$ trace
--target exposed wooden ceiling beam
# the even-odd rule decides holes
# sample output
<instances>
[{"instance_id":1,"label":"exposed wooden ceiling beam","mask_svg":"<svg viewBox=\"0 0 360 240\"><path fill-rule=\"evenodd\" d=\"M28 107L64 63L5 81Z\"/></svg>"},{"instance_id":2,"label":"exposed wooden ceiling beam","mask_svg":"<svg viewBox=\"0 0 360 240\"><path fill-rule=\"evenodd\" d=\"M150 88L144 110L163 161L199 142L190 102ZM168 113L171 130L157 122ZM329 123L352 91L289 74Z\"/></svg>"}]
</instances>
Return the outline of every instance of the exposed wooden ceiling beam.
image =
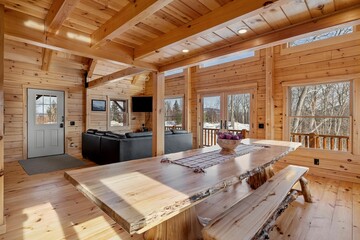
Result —
<instances>
[{"instance_id":1,"label":"exposed wooden ceiling beam","mask_svg":"<svg viewBox=\"0 0 360 240\"><path fill-rule=\"evenodd\" d=\"M138 74L145 72L145 70L143 69L131 67L116 72L102 77L89 82L88 84L88 88L93 88L101 86L121 79L127 77L131 77Z\"/></svg>"},{"instance_id":2,"label":"exposed wooden ceiling beam","mask_svg":"<svg viewBox=\"0 0 360 240\"><path fill-rule=\"evenodd\" d=\"M133 49L114 43L108 44L102 48L96 49L92 49L87 42L83 42L75 38L80 38L81 40L89 38L89 36L81 35L83 33L75 32L75 30L63 28L58 34L49 36L45 35L45 29L44 20L12 10L6 8L5 15L5 37L8 39L26 43L45 48L47 48L89 58L108 60L119 63L125 66L134 66L150 70L157 70L157 67L152 64L140 61L133 61ZM73 33L70 36L69 33Z\"/></svg>"},{"instance_id":3,"label":"exposed wooden ceiling beam","mask_svg":"<svg viewBox=\"0 0 360 240\"><path fill-rule=\"evenodd\" d=\"M87 72L87 76L88 80L90 78L92 78L94 71L98 61L95 59L90 59L89 63L89 67Z\"/></svg>"},{"instance_id":4,"label":"exposed wooden ceiling beam","mask_svg":"<svg viewBox=\"0 0 360 240\"><path fill-rule=\"evenodd\" d=\"M294 0L280 0L268 5L263 6L266 1L262 0L245 1L243 0L235 0L228 3L223 6L216 9L209 13L198 18L155 39L135 49L135 59L139 59L157 51L161 51L162 48L171 46L177 44L190 38L198 37L207 33L216 31L234 23L237 23L250 17L258 15L266 9L270 9L287 3Z\"/></svg>"},{"instance_id":5,"label":"exposed wooden ceiling beam","mask_svg":"<svg viewBox=\"0 0 360 240\"><path fill-rule=\"evenodd\" d=\"M60 28L69 15L76 6L79 1L80 3L80 0L54 0L51 6L45 19L45 21L46 31L50 33L56 33Z\"/></svg>"},{"instance_id":6,"label":"exposed wooden ceiling beam","mask_svg":"<svg viewBox=\"0 0 360 240\"><path fill-rule=\"evenodd\" d=\"M360 5L359 5L331 15L322 17L303 23L295 25L269 33L244 41L232 44L192 57L176 62L165 65L160 67L159 70L161 72L187 66L192 66L201 62L207 60L226 55L232 53L252 49L256 50L257 49L273 46L288 42L290 38L292 38L304 34L340 25L345 24L360 24Z\"/></svg>"},{"instance_id":7,"label":"exposed wooden ceiling beam","mask_svg":"<svg viewBox=\"0 0 360 240\"><path fill-rule=\"evenodd\" d=\"M53 51L49 49L45 48L43 50L42 57L42 61L41 70L44 71L48 71L50 64Z\"/></svg>"},{"instance_id":8,"label":"exposed wooden ceiling beam","mask_svg":"<svg viewBox=\"0 0 360 240\"><path fill-rule=\"evenodd\" d=\"M100 46L109 41L113 39L154 13L165 6L174 0L163 0L159 1L155 0L137 0L129 3L120 11L106 22L97 30L91 35L92 41L92 46L96 47Z\"/></svg>"}]
</instances>

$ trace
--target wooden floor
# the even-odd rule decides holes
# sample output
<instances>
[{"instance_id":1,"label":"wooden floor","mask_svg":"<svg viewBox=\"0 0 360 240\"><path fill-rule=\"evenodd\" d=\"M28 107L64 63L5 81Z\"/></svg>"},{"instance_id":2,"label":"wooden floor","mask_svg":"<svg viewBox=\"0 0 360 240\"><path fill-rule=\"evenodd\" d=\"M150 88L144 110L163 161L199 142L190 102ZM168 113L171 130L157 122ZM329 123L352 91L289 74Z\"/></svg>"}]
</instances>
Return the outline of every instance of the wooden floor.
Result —
<instances>
[{"instance_id":1,"label":"wooden floor","mask_svg":"<svg viewBox=\"0 0 360 240\"><path fill-rule=\"evenodd\" d=\"M5 209L7 224L7 234L0 235L0 239L52 239L141 239L141 236L130 236L101 211L89 201L64 179L63 175L64 171L28 176L17 162L5 163ZM319 240L323 239L360 240L360 184L356 184L328 179L320 177L308 176L315 202L312 204L304 203L303 198L299 197L297 201L292 204L278 220L276 226L271 234L271 239L312 239ZM208 210L226 206L228 202L216 203L216 197L211 201L204 202L198 210L200 215L204 216L208 213L215 212ZM249 190L245 182L228 191L236 191L238 195L246 195Z\"/></svg>"}]
</instances>

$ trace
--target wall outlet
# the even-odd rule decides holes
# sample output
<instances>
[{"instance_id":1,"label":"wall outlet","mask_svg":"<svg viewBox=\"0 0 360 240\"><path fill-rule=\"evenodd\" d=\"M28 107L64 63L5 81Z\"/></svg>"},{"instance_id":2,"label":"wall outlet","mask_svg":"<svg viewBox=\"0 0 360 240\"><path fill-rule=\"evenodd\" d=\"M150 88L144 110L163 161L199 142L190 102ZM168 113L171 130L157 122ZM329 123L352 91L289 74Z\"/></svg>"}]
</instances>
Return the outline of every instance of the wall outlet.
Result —
<instances>
[{"instance_id":1,"label":"wall outlet","mask_svg":"<svg viewBox=\"0 0 360 240\"><path fill-rule=\"evenodd\" d=\"M320 164L320 160L318 159L314 159L314 165L319 165Z\"/></svg>"}]
</instances>

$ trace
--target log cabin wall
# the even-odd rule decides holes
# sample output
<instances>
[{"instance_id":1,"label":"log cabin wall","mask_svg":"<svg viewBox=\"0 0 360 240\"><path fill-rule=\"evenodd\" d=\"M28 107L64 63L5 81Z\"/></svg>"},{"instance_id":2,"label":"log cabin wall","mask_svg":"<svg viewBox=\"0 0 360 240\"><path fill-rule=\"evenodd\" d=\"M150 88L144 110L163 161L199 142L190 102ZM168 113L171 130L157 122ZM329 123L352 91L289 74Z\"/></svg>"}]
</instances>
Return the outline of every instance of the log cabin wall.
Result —
<instances>
[{"instance_id":1,"label":"log cabin wall","mask_svg":"<svg viewBox=\"0 0 360 240\"><path fill-rule=\"evenodd\" d=\"M284 89L283 85L285 82L289 84L303 81L309 83L330 81L336 79L352 80L356 83L360 83L360 42L359 31L352 35L344 36L312 43L290 50L281 45L275 47L274 60L274 120L274 135L276 140L288 140L283 137L284 133ZM243 60L202 69L194 67L192 73L192 112L191 116L194 141L197 141L196 133L199 131L197 94L203 91L222 88L228 86L235 88L250 82L257 82L257 123L265 122L265 48L259 52L259 60L243 62ZM278 164L295 164L310 167L310 174L323 176L355 182L360 182L360 150L357 139L359 130L356 124L352 126L353 130L352 153L301 148L287 157ZM179 76L173 79L166 77L166 96L184 94L184 76ZM354 94L353 105L353 121L360 114L358 96L358 91ZM256 129L256 135L252 136L259 138L265 138L265 129ZM147 95L152 95L150 80L145 91ZM320 158L320 165L314 165L314 157Z\"/></svg>"},{"instance_id":2,"label":"log cabin wall","mask_svg":"<svg viewBox=\"0 0 360 240\"><path fill-rule=\"evenodd\" d=\"M225 92L236 90L240 90L244 88L248 88L249 84L255 84L256 88L257 102L256 100L257 110L257 117L254 121L251 137L256 138L265 138L265 133L264 129L257 129L257 123L264 123L265 119L265 50L260 50L252 57L228 63L205 68L195 68L191 75L192 94L191 99L191 121L192 131L194 135L194 143L199 142L195 133L200 131L198 115L200 113L198 100L199 94Z\"/></svg>"},{"instance_id":3,"label":"log cabin wall","mask_svg":"<svg viewBox=\"0 0 360 240\"><path fill-rule=\"evenodd\" d=\"M125 79L117 82L108 84L92 89L87 90L87 113L86 113L88 124L88 128L97 129L105 131L110 131L110 130L114 132L123 133L131 131L135 131L141 128L142 124L145 123L145 114L137 112L135 113L131 112L131 96L143 95L145 90L145 81L137 81L135 85L130 79ZM129 114L129 127L122 128L110 127L108 123L109 119L109 115L108 111L109 107L109 99L128 100ZM99 111L91 111L91 99L106 100L107 111L103 112Z\"/></svg>"},{"instance_id":4,"label":"log cabin wall","mask_svg":"<svg viewBox=\"0 0 360 240\"><path fill-rule=\"evenodd\" d=\"M72 56L57 52L52 53L52 58L48 71L41 70L42 66L42 56L43 52L42 48L9 40L5 40L5 59L4 63L5 79L4 85L5 103L5 111L4 118L5 128L5 161L13 161L26 158L26 120L27 116L26 107L26 94L27 88L46 89L65 91L65 108L66 126L65 151L73 155L80 154L81 150L81 132L83 131L85 118L84 117L84 72L80 69L84 68L83 59L79 57ZM75 126L69 126L69 121L75 121Z\"/></svg>"},{"instance_id":5,"label":"log cabin wall","mask_svg":"<svg viewBox=\"0 0 360 240\"><path fill-rule=\"evenodd\" d=\"M300 149L286 157L282 162L284 164L296 164L309 167L312 174L355 182L360 182L360 161L358 136L359 128L357 125L358 115L360 113L359 102L359 93L357 90L360 79L360 32L356 32L351 34L298 46L293 48L284 49L282 45L275 48L275 90L274 94L275 116L275 138L280 141L284 136L285 132L283 123L285 114L284 97L284 85L288 85L294 83L322 83L334 80L354 80L352 102L353 107L352 144L352 153L337 151L309 149ZM320 165L314 165L314 158L320 159Z\"/></svg>"}]
</instances>

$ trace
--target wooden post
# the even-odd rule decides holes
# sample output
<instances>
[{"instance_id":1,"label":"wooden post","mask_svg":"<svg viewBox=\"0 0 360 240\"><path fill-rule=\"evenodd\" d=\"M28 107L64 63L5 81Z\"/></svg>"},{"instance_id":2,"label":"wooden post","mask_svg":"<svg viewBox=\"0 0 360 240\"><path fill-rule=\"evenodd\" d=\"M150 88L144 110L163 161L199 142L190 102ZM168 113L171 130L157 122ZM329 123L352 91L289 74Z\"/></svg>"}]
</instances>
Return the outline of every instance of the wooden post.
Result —
<instances>
[{"instance_id":1,"label":"wooden post","mask_svg":"<svg viewBox=\"0 0 360 240\"><path fill-rule=\"evenodd\" d=\"M316 148L316 140L317 138L316 133L312 132L314 133L310 133L309 136L309 148Z\"/></svg>"},{"instance_id":2,"label":"wooden post","mask_svg":"<svg viewBox=\"0 0 360 240\"><path fill-rule=\"evenodd\" d=\"M164 128L165 130L164 121L164 110L165 88L165 79L163 73L158 73L154 72L152 73L153 85L153 102L152 125L153 132L152 143L152 150L153 156L158 156L164 154Z\"/></svg>"},{"instance_id":3,"label":"wooden post","mask_svg":"<svg viewBox=\"0 0 360 240\"><path fill-rule=\"evenodd\" d=\"M185 92L184 97L184 120L185 118L184 125L185 123L184 129L189 132L191 132L191 85L192 87L191 82L192 77L191 74L191 68L188 68L184 69L184 80L185 84L184 88Z\"/></svg>"},{"instance_id":4,"label":"wooden post","mask_svg":"<svg viewBox=\"0 0 360 240\"><path fill-rule=\"evenodd\" d=\"M6 229L5 225L4 208L4 130L4 75L4 20L5 22L4 15L4 5L0 5L0 234L5 233Z\"/></svg>"},{"instance_id":5,"label":"wooden post","mask_svg":"<svg viewBox=\"0 0 360 240\"><path fill-rule=\"evenodd\" d=\"M266 49L266 100L266 117L265 138L267 139L274 139L274 101L273 97L274 85L274 51L273 47L270 47Z\"/></svg>"},{"instance_id":6,"label":"wooden post","mask_svg":"<svg viewBox=\"0 0 360 240\"><path fill-rule=\"evenodd\" d=\"M360 155L360 110L359 112L360 106L360 80L359 78L352 80L353 94L352 109L354 109L352 121L352 142L349 138L347 145L348 145L348 149L346 150L350 151L349 147L350 148L351 148L353 154L356 155ZM351 145L349 144L349 140L351 141Z\"/></svg>"}]
</instances>

